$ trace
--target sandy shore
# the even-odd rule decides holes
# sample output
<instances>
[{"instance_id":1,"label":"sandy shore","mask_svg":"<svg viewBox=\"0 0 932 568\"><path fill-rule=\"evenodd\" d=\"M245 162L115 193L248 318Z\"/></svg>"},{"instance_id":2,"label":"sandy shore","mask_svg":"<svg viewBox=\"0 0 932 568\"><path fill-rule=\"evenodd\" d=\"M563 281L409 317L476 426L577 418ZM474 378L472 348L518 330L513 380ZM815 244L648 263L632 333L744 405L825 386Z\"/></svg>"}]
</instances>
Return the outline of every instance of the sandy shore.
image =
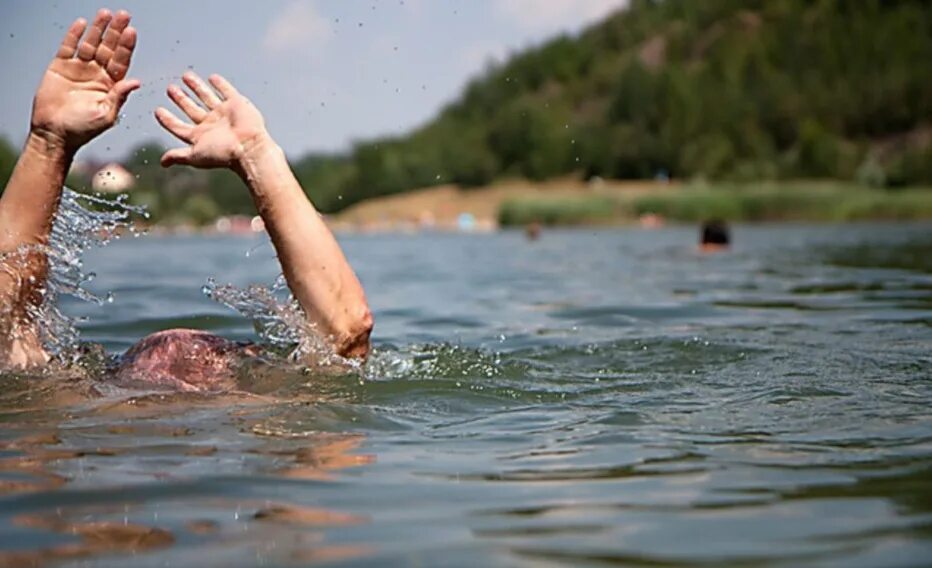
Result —
<instances>
[{"instance_id":1,"label":"sandy shore","mask_svg":"<svg viewBox=\"0 0 932 568\"><path fill-rule=\"evenodd\" d=\"M475 230L494 230L497 226L498 213L503 202L509 199L525 197L560 197L565 196L630 194L674 190L678 184L653 182L583 181L576 178L562 178L538 183L522 180L505 180L486 187L464 189L451 185L444 185L363 201L330 218L331 225L338 230L352 230L373 231L430 228L455 230L460 227L463 221L471 219Z\"/></svg>"}]
</instances>

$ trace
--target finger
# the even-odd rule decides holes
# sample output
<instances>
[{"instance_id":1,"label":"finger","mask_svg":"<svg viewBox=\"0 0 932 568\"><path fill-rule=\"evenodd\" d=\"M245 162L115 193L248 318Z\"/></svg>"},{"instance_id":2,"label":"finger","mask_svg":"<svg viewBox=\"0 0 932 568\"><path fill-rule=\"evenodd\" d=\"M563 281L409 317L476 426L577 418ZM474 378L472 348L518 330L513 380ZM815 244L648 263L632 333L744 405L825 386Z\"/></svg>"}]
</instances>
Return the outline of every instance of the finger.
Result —
<instances>
[{"instance_id":1,"label":"finger","mask_svg":"<svg viewBox=\"0 0 932 568\"><path fill-rule=\"evenodd\" d=\"M182 77L185 84L194 92L207 108L212 110L221 104L222 102L213 90L198 76L192 72L186 72Z\"/></svg>"},{"instance_id":2,"label":"finger","mask_svg":"<svg viewBox=\"0 0 932 568\"><path fill-rule=\"evenodd\" d=\"M129 24L131 17L128 12L121 10L114 17L104 35L95 55L95 59L102 67L106 68L115 52L122 33Z\"/></svg>"},{"instance_id":3,"label":"finger","mask_svg":"<svg viewBox=\"0 0 932 568\"><path fill-rule=\"evenodd\" d=\"M172 149L165 152L161 158L160 162L163 167L169 167L175 165L190 165L193 154L191 147L186 147L184 148Z\"/></svg>"},{"instance_id":4,"label":"finger","mask_svg":"<svg viewBox=\"0 0 932 568\"><path fill-rule=\"evenodd\" d=\"M105 31L112 18L111 11L102 8L97 14L93 23L83 41L78 48L78 57L85 61L90 61L94 59L98 47Z\"/></svg>"},{"instance_id":5,"label":"finger","mask_svg":"<svg viewBox=\"0 0 932 568\"><path fill-rule=\"evenodd\" d=\"M198 124L204 120L208 113L192 99L179 87L175 85L169 85L167 92L169 97L194 123Z\"/></svg>"},{"instance_id":6,"label":"finger","mask_svg":"<svg viewBox=\"0 0 932 568\"><path fill-rule=\"evenodd\" d=\"M239 95L238 91L223 77L217 74L212 74L208 79L211 85L227 100L229 100Z\"/></svg>"},{"instance_id":7,"label":"finger","mask_svg":"<svg viewBox=\"0 0 932 568\"><path fill-rule=\"evenodd\" d=\"M116 49L106 68L107 72L114 81L120 81L125 77L131 64L131 60L137 41L137 34L136 29L130 26L123 30L119 37Z\"/></svg>"},{"instance_id":8,"label":"finger","mask_svg":"<svg viewBox=\"0 0 932 568\"><path fill-rule=\"evenodd\" d=\"M79 18L72 23L67 32L58 51L56 57L64 59L69 59L73 57L77 51L78 44L80 39L87 27L87 22L84 18Z\"/></svg>"},{"instance_id":9,"label":"finger","mask_svg":"<svg viewBox=\"0 0 932 568\"><path fill-rule=\"evenodd\" d=\"M192 143L191 135L194 127L177 118L173 113L164 108L160 107L155 111L155 116L160 125L176 137L187 143Z\"/></svg>"},{"instance_id":10,"label":"finger","mask_svg":"<svg viewBox=\"0 0 932 568\"><path fill-rule=\"evenodd\" d=\"M122 80L115 84L111 91L111 95L114 99L114 108L118 111L125 103L130 93L140 88L142 83L136 79L130 79L128 80Z\"/></svg>"}]
</instances>

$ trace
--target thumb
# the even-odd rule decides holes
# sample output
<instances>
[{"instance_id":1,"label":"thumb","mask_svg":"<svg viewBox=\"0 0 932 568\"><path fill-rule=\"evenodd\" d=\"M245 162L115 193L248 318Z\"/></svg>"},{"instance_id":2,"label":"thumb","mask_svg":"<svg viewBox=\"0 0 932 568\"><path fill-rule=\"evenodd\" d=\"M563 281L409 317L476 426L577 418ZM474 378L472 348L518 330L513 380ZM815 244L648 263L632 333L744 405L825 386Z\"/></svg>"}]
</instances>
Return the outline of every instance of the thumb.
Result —
<instances>
[{"instance_id":1,"label":"thumb","mask_svg":"<svg viewBox=\"0 0 932 568\"><path fill-rule=\"evenodd\" d=\"M192 147L183 147L169 150L162 155L160 162L163 167L169 167L175 165L190 165L193 154Z\"/></svg>"},{"instance_id":2,"label":"thumb","mask_svg":"<svg viewBox=\"0 0 932 568\"><path fill-rule=\"evenodd\" d=\"M124 105L130 93L140 88L142 83L137 79L125 79L116 83L111 89L110 94L113 100L115 108L119 109Z\"/></svg>"}]
</instances>

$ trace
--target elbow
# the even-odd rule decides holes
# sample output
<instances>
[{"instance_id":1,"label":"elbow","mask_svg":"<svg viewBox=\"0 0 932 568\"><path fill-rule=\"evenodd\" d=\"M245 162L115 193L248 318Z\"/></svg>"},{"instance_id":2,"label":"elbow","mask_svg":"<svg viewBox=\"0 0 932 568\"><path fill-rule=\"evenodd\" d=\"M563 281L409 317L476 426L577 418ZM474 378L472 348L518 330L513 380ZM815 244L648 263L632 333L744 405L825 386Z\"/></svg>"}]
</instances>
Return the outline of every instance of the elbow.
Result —
<instances>
[{"instance_id":1,"label":"elbow","mask_svg":"<svg viewBox=\"0 0 932 568\"><path fill-rule=\"evenodd\" d=\"M346 332L341 334L341 338L337 343L337 354L344 358L355 359L366 359L370 350L370 338L372 330L374 326L374 320L368 306L363 306L359 313L352 318L352 322L348 327Z\"/></svg>"}]
</instances>

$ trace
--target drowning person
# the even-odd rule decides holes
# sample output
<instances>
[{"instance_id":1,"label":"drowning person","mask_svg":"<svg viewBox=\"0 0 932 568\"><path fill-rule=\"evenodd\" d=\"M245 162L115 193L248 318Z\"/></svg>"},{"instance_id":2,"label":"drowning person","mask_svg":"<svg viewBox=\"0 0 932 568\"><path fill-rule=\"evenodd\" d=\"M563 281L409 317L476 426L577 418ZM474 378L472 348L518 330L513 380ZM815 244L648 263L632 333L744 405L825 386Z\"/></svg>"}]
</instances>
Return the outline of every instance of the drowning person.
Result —
<instances>
[{"instance_id":1,"label":"drowning person","mask_svg":"<svg viewBox=\"0 0 932 568\"><path fill-rule=\"evenodd\" d=\"M726 250L730 245L730 233L727 224L723 221L714 218L703 223L700 234L700 250L703 252L716 252Z\"/></svg>"},{"instance_id":2,"label":"drowning person","mask_svg":"<svg viewBox=\"0 0 932 568\"><path fill-rule=\"evenodd\" d=\"M42 343L35 309L41 304L50 266L45 251L62 195L64 182L77 150L115 125L128 96L142 85L138 80L126 78L138 37L127 12L99 11L90 27L84 18L71 24L36 93L27 141L0 201L0 254L17 260L0 264L0 369L28 370L46 367L53 359ZM268 133L259 110L220 75L210 75L208 84L190 70L182 79L195 95L197 102L177 85L169 85L167 95L191 122L184 121L163 107L154 114L161 126L187 145L167 151L161 158L162 167L228 168L242 178L268 231L288 285L310 326L317 330L334 354L347 359L363 360L368 356L373 321L362 287L337 242L294 177L282 150ZM113 379L120 384L154 386L188 391L211 390L227 383L238 360L258 353L254 346L240 344L203 331L188 329L174 329L153 334L136 343L120 358Z\"/></svg>"}]
</instances>

